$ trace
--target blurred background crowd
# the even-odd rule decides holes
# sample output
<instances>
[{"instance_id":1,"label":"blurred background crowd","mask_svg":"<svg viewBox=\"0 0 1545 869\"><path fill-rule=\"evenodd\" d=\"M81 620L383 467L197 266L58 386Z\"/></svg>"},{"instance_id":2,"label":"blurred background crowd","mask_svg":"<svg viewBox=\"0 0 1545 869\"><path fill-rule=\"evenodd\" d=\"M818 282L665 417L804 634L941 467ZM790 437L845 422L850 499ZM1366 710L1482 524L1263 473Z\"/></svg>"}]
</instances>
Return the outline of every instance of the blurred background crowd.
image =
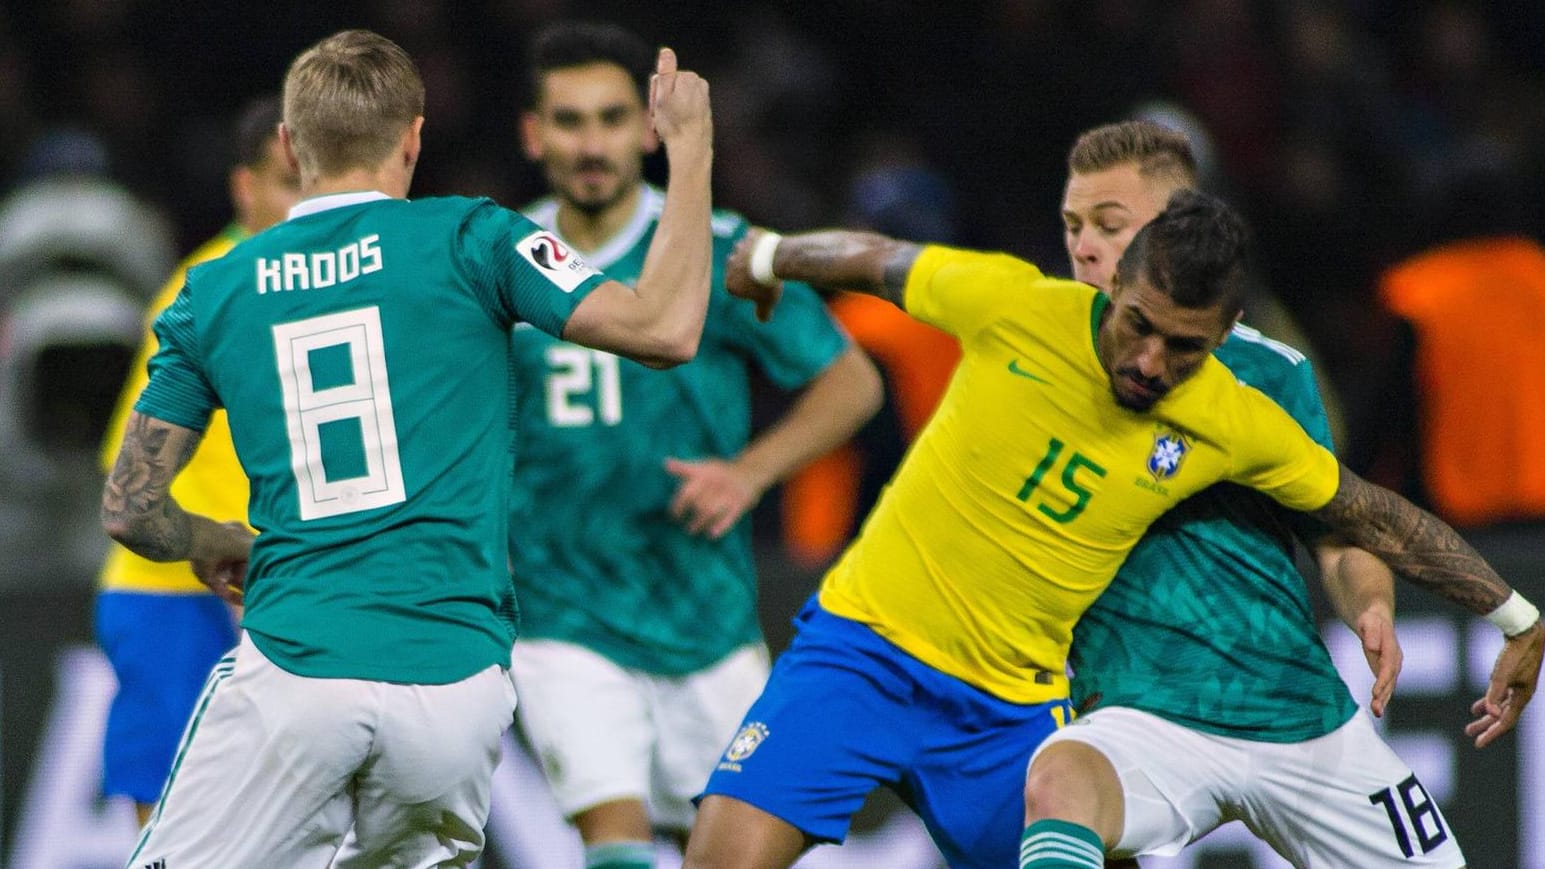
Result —
<instances>
[{"instance_id":1,"label":"blurred background crowd","mask_svg":"<svg viewBox=\"0 0 1545 869\"><path fill-rule=\"evenodd\" d=\"M1252 315L1265 330L1309 345L1344 415L1337 425L1343 451L1360 471L1376 468L1399 333L1377 293L1380 275L1399 260L1440 241L1473 232L1542 234L1540 199L1545 177L1545 6L1448 0L1091 0L1079 4L1044 0L874 0L638 3L559 0L349 0L333 3L130 0L58 0L49 3L0 5L0 196L47 176L82 172L111 178L157 214L180 256L230 217L224 189L230 119L245 100L274 88L293 54L322 35L348 25L376 28L408 47L424 68L429 95L427 143L414 194L485 194L514 207L541 193L541 178L515 147L525 40L537 24L562 16L613 18L665 44L712 81L717 125L716 200L782 230L839 224L875 226L894 235L1010 251L1065 272L1058 212L1063 155L1078 130L1142 113L1185 127L1200 144L1210 185L1244 207L1258 232L1261 297Z\"/></svg>"},{"instance_id":2,"label":"blurred background crowd","mask_svg":"<svg viewBox=\"0 0 1545 869\"><path fill-rule=\"evenodd\" d=\"M1140 114L1184 128L1199 149L1207 185L1242 207L1257 231L1257 291L1247 315L1259 328L1307 349L1316 360L1345 461L1470 529L1525 530L1487 555L1537 601L1545 500L1545 451L1531 448L1545 424L1545 250L1545 53L1545 5L1455 0L712 0L369 0L172 3L167 0L0 0L0 576L0 591L74 587L69 608L85 600L107 544L96 522L99 438L140 333L142 308L181 256L230 221L231 122L251 98L274 92L294 54L338 28L368 26L401 43L419 62L429 90L424 150L413 195L484 194L515 208L546 191L517 145L527 38L539 25L561 17L612 19L676 51L711 82L716 120L715 201L775 229L865 225L899 237L1010 251L1066 275L1059 210L1066 152L1079 130ZM756 513L771 643L903 450L955 356L937 337L855 326L893 389L886 409L860 438L869 463L826 477L792 512L773 497ZM18 653L83 635L87 609L64 618L57 601L15 597L6 604L0 638ZM856 489L846 509L829 518L832 479ZM1423 259L1460 239L1484 240L1459 258ZM16 684L15 667L5 673L12 698L50 689ZM1503 758L1463 775L1514 775ZM1434 682L1445 709L1462 684ZM836 525L790 531L803 515ZM1517 779L1545 783L1545 770L1529 766ZM906 368L919 356L939 363L933 372ZM7 756L8 786L27 762ZM764 418L785 398L758 398ZM1454 500L1454 487L1482 501Z\"/></svg>"}]
</instances>

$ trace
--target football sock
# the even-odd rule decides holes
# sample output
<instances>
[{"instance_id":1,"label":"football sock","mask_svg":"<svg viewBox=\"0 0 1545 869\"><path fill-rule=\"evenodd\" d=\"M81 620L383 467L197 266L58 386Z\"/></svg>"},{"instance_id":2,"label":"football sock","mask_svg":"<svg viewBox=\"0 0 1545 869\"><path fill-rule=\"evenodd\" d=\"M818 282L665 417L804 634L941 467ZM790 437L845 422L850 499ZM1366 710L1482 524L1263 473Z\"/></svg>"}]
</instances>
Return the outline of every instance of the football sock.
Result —
<instances>
[{"instance_id":1,"label":"football sock","mask_svg":"<svg viewBox=\"0 0 1545 869\"><path fill-rule=\"evenodd\" d=\"M649 842L629 842L609 842L586 847L585 852L585 869L654 869L654 845Z\"/></svg>"},{"instance_id":2,"label":"football sock","mask_svg":"<svg viewBox=\"0 0 1545 869\"><path fill-rule=\"evenodd\" d=\"M1045 819L1033 823L1025 829L1021 841L1019 864L1020 869L1101 869L1104 865L1104 848L1100 837L1087 827L1066 821Z\"/></svg>"}]
</instances>

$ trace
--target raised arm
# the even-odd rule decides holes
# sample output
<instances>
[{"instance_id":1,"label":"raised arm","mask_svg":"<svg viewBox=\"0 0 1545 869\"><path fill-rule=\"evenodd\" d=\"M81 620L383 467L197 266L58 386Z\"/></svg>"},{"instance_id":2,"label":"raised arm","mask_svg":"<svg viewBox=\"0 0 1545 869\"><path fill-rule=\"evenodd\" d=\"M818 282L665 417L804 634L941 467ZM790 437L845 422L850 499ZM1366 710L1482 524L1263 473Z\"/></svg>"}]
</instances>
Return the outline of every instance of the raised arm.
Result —
<instances>
[{"instance_id":1,"label":"raised arm","mask_svg":"<svg viewBox=\"0 0 1545 869\"><path fill-rule=\"evenodd\" d=\"M617 353L654 367L668 367L693 359L700 339L708 304L711 273L712 238L710 227L711 199L712 129L707 82L693 72L678 69L674 51L662 47L650 88L650 112L654 128L665 146L670 169L662 213L635 288L612 280L599 286L575 308L561 335L566 340Z\"/></svg>"},{"instance_id":2,"label":"raised arm","mask_svg":"<svg viewBox=\"0 0 1545 869\"><path fill-rule=\"evenodd\" d=\"M1363 480L1342 464L1338 489L1328 504L1312 513L1355 545L1379 557L1399 575L1498 624L1507 638L1494 666L1488 692L1471 707L1477 718L1465 729L1482 748L1513 727L1535 691L1545 648L1545 628L1540 623L1538 611L1524 601L1450 526L1395 493Z\"/></svg>"},{"instance_id":3,"label":"raised arm","mask_svg":"<svg viewBox=\"0 0 1545 869\"><path fill-rule=\"evenodd\" d=\"M142 557L155 561L193 561L196 574L221 596L234 603L240 603L239 590L253 535L238 523L226 524L184 511L170 494L171 482L192 457L201 437L201 433L135 412L128 417L123 443L105 484L100 516L105 530L115 540Z\"/></svg>"},{"instance_id":4,"label":"raised arm","mask_svg":"<svg viewBox=\"0 0 1545 869\"><path fill-rule=\"evenodd\" d=\"M757 302L758 319L767 320L779 294L779 280L797 280L823 290L850 290L878 296L904 308L903 291L912 266L923 247L870 232L830 230L784 236L754 227L738 243L726 265L726 286L731 294Z\"/></svg>"},{"instance_id":5,"label":"raised arm","mask_svg":"<svg viewBox=\"0 0 1545 869\"><path fill-rule=\"evenodd\" d=\"M1365 657L1375 678L1370 697L1370 711L1376 716L1382 716L1392 695L1403 661L1403 654L1394 630L1394 576L1388 566L1366 551L1349 545L1331 534L1316 542L1312 549L1320 570L1323 586L1338 616L1360 639Z\"/></svg>"},{"instance_id":6,"label":"raised arm","mask_svg":"<svg viewBox=\"0 0 1545 869\"><path fill-rule=\"evenodd\" d=\"M852 345L809 383L785 414L757 436L734 459L689 461L673 458L667 460L666 469L682 481L670 506L672 516L685 523L688 531L718 538L728 532L771 486L848 439L877 412L883 400L883 385L874 364L862 350Z\"/></svg>"}]
</instances>

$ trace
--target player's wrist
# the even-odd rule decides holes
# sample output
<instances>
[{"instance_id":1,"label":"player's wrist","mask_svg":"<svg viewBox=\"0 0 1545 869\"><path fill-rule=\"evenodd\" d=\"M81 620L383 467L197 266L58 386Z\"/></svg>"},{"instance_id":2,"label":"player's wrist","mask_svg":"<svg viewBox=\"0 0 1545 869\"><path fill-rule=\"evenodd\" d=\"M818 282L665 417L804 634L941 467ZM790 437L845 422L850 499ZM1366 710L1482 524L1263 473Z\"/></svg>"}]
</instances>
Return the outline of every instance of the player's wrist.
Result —
<instances>
[{"instance_id":1,"label":"player's wrist","mask_svg":"<svg viewBox=\"0 0 1545 869\"><path fill-rule=\"evenodd\" d=\"M770 231L763 231L753 247L749 260L749 269L752 279L765 286L771 286L778 282L773 266L777 248L782 239L780 234Z\"/></svg>"},{"instance_id":2,"label":"player's wrist","mask_svg":"<svg viewBox=\"0 0 1545 869\"><path fill-rule=\"evenodd\" d=\"M1353 626L1377 626L1385 624L1394 624L1393 608L1384 603L1367 605L1359 612L1353 620Z\"/></svg>"},{"instance_id":3,"label":"player's wrist","mask_svg":"<svg viewBox=\"0 0 1545 869\"><path fill-rule=\"evenodd\" d=\"M1540 611L1518 592L1514 590L1507 600L1491 612L1486 614L1485 618L1500 629L1505 637L1513 638L1526 632L1539 623Z\"/></svg>"}]
</instances>

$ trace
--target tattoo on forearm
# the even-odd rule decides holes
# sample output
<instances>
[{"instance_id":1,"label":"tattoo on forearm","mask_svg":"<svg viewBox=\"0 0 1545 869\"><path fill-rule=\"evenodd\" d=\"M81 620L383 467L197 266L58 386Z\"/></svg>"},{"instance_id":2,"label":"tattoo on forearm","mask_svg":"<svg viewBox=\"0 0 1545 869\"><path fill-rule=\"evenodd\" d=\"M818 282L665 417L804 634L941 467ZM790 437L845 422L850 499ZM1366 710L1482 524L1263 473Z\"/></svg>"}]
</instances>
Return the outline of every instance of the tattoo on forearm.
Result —
<instances>
[{"instance_id":1,"label":"tattoo on forearm","mask_svg":"<svg viewBox=\"0 0 1545 869\"><path fill-rule=\"evenodd\" d=\"M1490 612L1505 601L1511 590L1481 556L1448 525L1390 491L1364 481L1342 467L1340 488L1332 500L1315 514L1360 547L1380 557L1392 570L1426 589L1479 614Z\"/></svg>"},{"instance_id":2,"label":"tattoo on forearm","mask_svg":"<svg viewBox=\"0 0 1545 869\"><path fill-rule=\"evenodd\" d=\"M843 231L813 233L786 240L779 250L776 270L780 277L802 281L823 289L843 289L859 291L878 296L900 306L907 273L920 250L919 245L894 240L874 233Z\"/></svg>"},{"instance_id":3,"label":"tattoo on forearm","mask_svg":"<svg viewBox=\"0 0 1545 869\"><path fill-rule=\"evenodd\" d=\"M917 247L908 245L898 247L886 262L883 275L884 297L899 307L905 308L904 299L907 279L920 251Z\"/></svg>"},{"instance_id":4,"label":"tattoo on forearm","mask_svg":"<svg viewBox=\"0 0 1545 869\"><path fill-rule=\"evenodd\" d=\"M130 419L118 458L106 481L101 515L105 525L123 529L119 541L138 554L156 561L185 560L193 544L190 517L171 498L169 492L172 479L188 461L197 445L197 438L176 436L169 424L134 413Z\"/></svg>"}]
</instances>

